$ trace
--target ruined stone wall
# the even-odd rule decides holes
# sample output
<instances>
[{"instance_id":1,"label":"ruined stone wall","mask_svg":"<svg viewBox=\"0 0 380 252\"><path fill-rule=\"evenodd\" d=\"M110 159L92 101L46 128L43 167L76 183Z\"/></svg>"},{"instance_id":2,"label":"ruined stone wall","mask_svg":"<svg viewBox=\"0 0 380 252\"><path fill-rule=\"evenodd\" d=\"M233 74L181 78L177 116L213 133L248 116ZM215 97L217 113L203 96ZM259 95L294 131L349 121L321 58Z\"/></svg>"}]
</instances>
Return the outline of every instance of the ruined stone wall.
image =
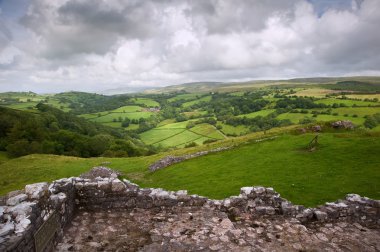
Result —
<instances>
[{"instance_id":1,"label":"ruined stone wall","mask_svg":"<svg viewBox=\"0 0 380 252\"><path fill-rule=\"evenodd\" d=\"M317 208L305 208L301 206L295 205L283 198L271 188L259 187L242 187L240 195L230 197L223 200L212 200L196 195L188 195L186 191L171 192L160 189L147 189L141 188L127 180L121 180L114 176L109 177L83 178L78 177L58 180L53 182L49 185L45 182L26 186L25 190L11 193L7 197L5 206L0 206L0 251L34 251L34 234L54 211L59 215L59 227L55 236L46 249L51 248L62 236L64 226L71 221L75 209L95 210L104 209L161 208L177 206L209 207L219 211L227 213L231 220L245 214L252 216L268 216L268 218L295 218L302 223L319 222L336 222L340 221L355 222L367 227L380 228L380 201L370 199L353 194L347 195L344 200L339 200L334 203L328 203Z\"/></svg>"},{"instance_id":2,"label":"ruined stone wall","mask_svg":"<svg viewBox=\"0 0 380 252\"><path fill-rule=\"evenodd\" d=\"M71 221L74 211L74 203L75 191L72 183L66 183L59 180L50 185L47 183L39 183L26 186L24 190L17 191L9 193L6 198L6 205L0 207L0 251L35 251L35 238L34 236L44 222L55 212L58 217L57 229L52 241L57 240L63 235L63 229L67 223ZM53 248L53 241L45 247L49 249Z\"/></svg>"}]
</instances>

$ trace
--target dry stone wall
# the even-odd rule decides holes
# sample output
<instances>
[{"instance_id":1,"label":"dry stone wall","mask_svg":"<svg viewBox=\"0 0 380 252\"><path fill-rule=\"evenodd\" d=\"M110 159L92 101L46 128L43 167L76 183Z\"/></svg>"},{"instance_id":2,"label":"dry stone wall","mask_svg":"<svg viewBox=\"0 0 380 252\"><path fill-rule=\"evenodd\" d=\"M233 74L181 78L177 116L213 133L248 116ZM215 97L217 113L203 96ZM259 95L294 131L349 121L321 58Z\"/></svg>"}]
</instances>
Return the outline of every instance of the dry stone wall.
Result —
<instances>
[{"instance_id":1,"label":"dry stone wall","mask_svg":"<svg viewBox=\"0 0 380 252\"><path fill-rule=\"evenodd\" d=\"M10 193L6 198L6 204L0 207L0 251L35 251L35 235L45 221L54 213L58 215L58 224L55 235L47 245L46 250L50 249L62 238L64 227L72 220L75 209L89 211L95 210L150 209L157 209L189 207L195 208L201 211L206 207L214 211L227 214L230 220L234 221L241 216L247 215L260 218L267 217L272 219L281 218L295 219L303 224L314 223L327 223L342 222L359 223L364 227L380 229L380 201L371 199L354 194L350 194L344 199L315 208L306 208L302 206L295 205L283 198L271 188L259 187L242 187L239 195L230 197L223 200L212 200L196 195L189 195L183 190L175 192L149 188L141 188L127 180L119 180L116 173L104 168L98 168L94 170L108 170L109 174L97 177L86 176L61 179L50 183L39 183L26 186L24 190Z\"/></svg>"}]
</instances>

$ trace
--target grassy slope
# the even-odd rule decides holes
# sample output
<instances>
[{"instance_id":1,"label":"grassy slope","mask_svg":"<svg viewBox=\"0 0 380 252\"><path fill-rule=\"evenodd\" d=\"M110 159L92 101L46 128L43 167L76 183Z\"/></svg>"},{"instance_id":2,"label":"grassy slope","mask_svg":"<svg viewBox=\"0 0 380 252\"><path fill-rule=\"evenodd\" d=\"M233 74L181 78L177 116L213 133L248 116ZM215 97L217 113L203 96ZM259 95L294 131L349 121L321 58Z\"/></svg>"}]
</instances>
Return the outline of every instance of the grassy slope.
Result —
<instances>
[{"instance_id":1,"label":"grassy slope","mask_svg":"<svg viewBox=\"0 0 380 252\"><path fill-rule=\"evenodd\" d=\"M187 125L189 121L186 121L177 123L167 124L160 127L149 130L140 134L141 140L147 144L152 144L157 146L161 146L165 148L172 147L184 147L188 143L195 142L199 145L203 144L203 141L210 139L223 139L226 137L213 126L209 124L199 124L194 127L190 129L186 129L186 125Z\"/></svg>"},{"instance_id":2,"label":"grassy slope","mask_svg":"<svg viewBox=\"0 0 380 252\"><path fill-rule=\"evenodd\" d=\"M356 137L339 137L332 134L323 134L320 138L321 145L319 150L311 153L301 150L314 136L308 134L299 136L283 136L276 140L254 144L250 144L236 149L217 154L213 154L177 164L147 176L146 186L157 186L172 190L187 189L192 193L196 193L215 198L221 198L239 193L239 187L251 185L261 185L273 187L285 197L296 203L314 205L328 201L332 201L342 197L346 194L354 192L363 195L375 198L380 198L380 159L377 152L380 147L380 137Z\"/></svg>"},{"instance_id":3,"label":"grassy slope","mask_svg":"<svg viewBox=\"0 0 380 252\"><path fill-rule=\"evenodd\" d=\"M152 99L148 98L134 98L132 101L136 104L140 105L144 105L148 107L159 107L160 105L159 103Z\"/></svg>"},{"instance_id":4,"label":"grassy slope","mask_svg":"<svg viewBox=\"0 0 380 252\"><path fill-rule=\"evenodd\" d=\"M200 98L196 100L187 102L182 104L182 107L186 108L191 106L195 104L197 104L201 102L209 102L211 100L211 96L207 96Z\"/></svg>"},{"instance_id":5,"label":"grassy slope","mask_svg":"<svg viewBox=\"0 0 380 252\"><path fill-rule=\"evenodd\" d=\"M275 109L265 109L267 110L262 110L254 112L248 114L244 114L237 116L240 117L254 118L258 116L262 116L264 117L276 111Z\"/></svg>"},{"instance_id":6,"label":"grassy slope","mask_svg":"<svg viewBox=\"0 0 380 252\"><path fill-rule=\"evenodd\" d=\"M50 181L64 177L76 176L103 162L111 162L110 167L124 172L127 177L146 187L160 187L171 190L186 189L191 193L196 193L213 198L220 198L238 194L240 187L245 186L257 185L272 186L286 198L296 203L312 206L328 201L332 201L342 197L347 193L358 193L365 196L380 199L380 159L377 152L380 147L380 136L367 137L359 135L342 133L338 134L325 133L320 136L320 149L312 153L301 150L314 136L309 134L297 136L289 135L283 135L274 140L258 143L251 143L243 145L235 149L198 158L177 164L152 174L147 172L147 166L162 157L170 154L175 155L196 151L211 147L206 146L195 148L178 150L173 152L145 157L121 158L91 158L87 159L71 157L48 155L32 155L7 161L0 164L0 195L12 190L23 188L25 184L44 181ZM247 137L232 139L246 141Z\"/></svg>"},{"instance_id":7,"label":"grassy slope","mask_svg":"<svg viewBox=\"0 0 380 252\"><path fill-rule=\"evenodd\" d=\"M221 132L222 132L227 135L228 134L237 134L235 135L245 134L249 132L249 128L245 126L241 125L236 126L236 127L226 124L222 123L223 122L219 122L216 124L222 126Z\"/></svg>"},{"instance_id":8,"label":"grassy slope","mask_svg":"<svg viewBox=\"0 0 380 252\"><path fill-rule=\"evenodd\" d=\"M355 104L358 106L368 106L368 105L372 106L376 106L380 105L379 103L375 102L358 101L354 100L345 100L341 99L327 98L328 99L323 99L316 101L315 102L315 103L320 104L333 105L334 103L339 104L344 104L347 106L352 106Z\"/></svg>"}]
</instances>

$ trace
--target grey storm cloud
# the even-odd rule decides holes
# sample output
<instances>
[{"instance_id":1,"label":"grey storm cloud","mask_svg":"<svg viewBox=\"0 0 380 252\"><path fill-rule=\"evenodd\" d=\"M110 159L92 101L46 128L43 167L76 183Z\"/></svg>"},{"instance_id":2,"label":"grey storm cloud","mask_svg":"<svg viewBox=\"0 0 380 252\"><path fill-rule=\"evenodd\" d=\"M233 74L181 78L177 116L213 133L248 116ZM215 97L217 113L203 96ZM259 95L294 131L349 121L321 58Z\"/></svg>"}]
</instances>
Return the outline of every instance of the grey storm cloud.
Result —
<instances>
[{"instance_id":1,"label":"grey storm cloud","mask_svg":"<svg viewBox=\"0 0 380 252\"><path fill-rule=\"evenodd\" d=\"M0 91L12 86L24 89L41 90L47 89L59 91L73 89L92 91L108 89L118 86L160 86L184 82L208 80L229 81L269 78L288 78L306 76L320 76L380 73L380 35L377 31L380 24L380 1L376 0L241 0L237 1L221 0L196 1L190 0L109 0L105 1L83 0L30 0L14 0L15 4L26 4L24 13L16 18L11 15L0 15L0 67Z\"/></svg>"}]
</instances>

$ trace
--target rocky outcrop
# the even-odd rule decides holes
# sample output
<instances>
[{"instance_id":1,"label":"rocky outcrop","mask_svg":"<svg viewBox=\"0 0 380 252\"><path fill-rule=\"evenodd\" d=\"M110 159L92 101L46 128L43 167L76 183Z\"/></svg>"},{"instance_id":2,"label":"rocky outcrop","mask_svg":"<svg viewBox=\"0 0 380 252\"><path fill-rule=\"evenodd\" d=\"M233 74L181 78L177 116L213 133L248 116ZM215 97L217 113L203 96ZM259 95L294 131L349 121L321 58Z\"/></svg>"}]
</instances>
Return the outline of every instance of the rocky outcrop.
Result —
<instances>
[{"instance_id":1,"label":"rocky outcrop","mask_svg":"<svg viewBox=\"0 0 380 252\"><path fill-rule=\"evenodd\" d=\"M354 129L355 126L351 121L347 120L341 120L343 121L338 121L331 123L331 126L336 129Z\"/></svg>"},{"instance_id":2,"label":"rocky outcrop","mask_svg":"<svg viewBox=\"0 0 380 252\"><path fill-rule=\"evenodd\" d=\"M54 214L58 219L58 228L53 232L57 233L46 246L51 247L63 239L57 250L77 249L90 251L100 249L109 249L113 246L111 241L102 245L101 240L114 239L112 235L119 231L118 242L130 242L125 249L146 251L193 250L199 249L210 250L224 250L277 249L313 249L331 242L335 234L344 228L365 237L379 241L380 217L380 201L367 198L351 193L344 199L315 208L307 208L293 204L282 197L271 188L259 187L242 187L239 195L220 200L212 200L196 195L190 195L184 190L174 192L161 189L141 188L127 180L120 180L114 172L107 170L109 175L89 178L76 177L57 180L50 184L42 183L26 186L25 190L8 194L6 206L0 206L0 251L33 251L35 245L34 236L39 228ZM341 238L336 244L351 242L358 248L366 249L372 246L380 246L379 242L371 245L357 239L342 231ZM89 173L97 174L105 172L103 167ZM82 231L78 233L80 225L85 225ZM78 212L77 218L73 215L74 209ZM95 234L83 236L91 231ZM74 216L74 224L70 224ZM94 220L98 215L100 220Z\"/></svg>"}]
</instances>

